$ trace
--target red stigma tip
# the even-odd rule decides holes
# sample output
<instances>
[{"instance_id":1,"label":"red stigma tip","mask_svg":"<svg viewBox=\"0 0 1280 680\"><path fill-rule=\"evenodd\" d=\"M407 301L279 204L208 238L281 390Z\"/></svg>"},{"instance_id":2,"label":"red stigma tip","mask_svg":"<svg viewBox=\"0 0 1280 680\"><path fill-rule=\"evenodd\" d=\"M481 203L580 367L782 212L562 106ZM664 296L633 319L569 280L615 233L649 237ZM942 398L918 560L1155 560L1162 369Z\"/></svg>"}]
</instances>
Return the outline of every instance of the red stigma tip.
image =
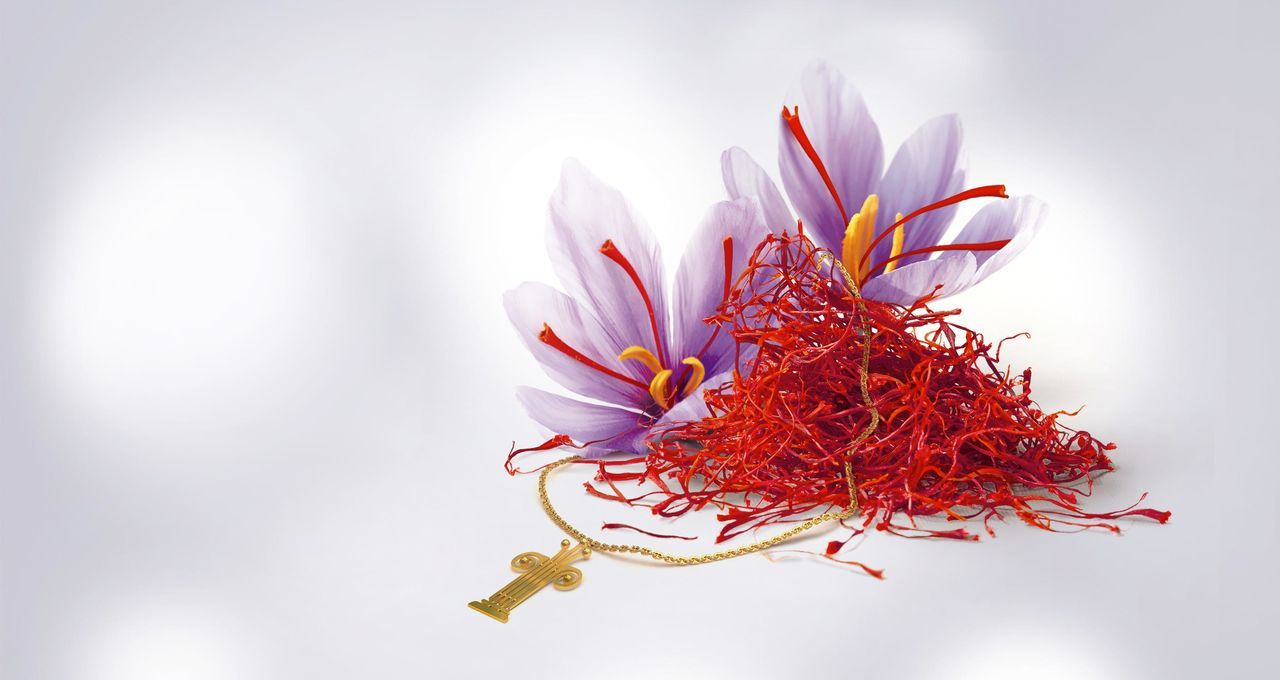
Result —
<instances>
[{"instance_id":1,"label":"red stigma tip","mask_svg":"<svg viewBox=\"0 0 1280 680\"><path fill-rule=\"evenodd\" d=\"M1008 198L1005 185L987 185L966 190L931 204L927 205L912 212L895 222L874 238L863 254L858 264L860 268L866 265L870 256L878 244L884 239L913 219L923 214L967 200L975 198L986 197ZM873 267L868 271L877 271L877 267ZM906 257L910 254L904 254L899 257ZM879 265L887 264L887 261Z\"/></svg>"},{"instance_id":2,"label":"red stigma tip","mask_svg":"<svg viewBox=\"0 0 1280 680\"><path fill-rule=\"evenodd\" d=\"M823 162L804 129L798 115L798 105L790 113L784 105L782 112L782 117L796 141L808 157L826 186L836 205L844 223L848 222L849 218L836 187Z\"/></svg>"},{"instance_id":3,"label":"red stigma tip","mask_svg":"<svg viewBox=\"0 0 1280 680\"><path fill-rule=\"evenodd\" d=\"M659 327L657 317L652 300L643 282L634 266L628 259L615 245L612 240L608 239L600 246L600 252L624 270L639 293L648 313L651 329L660 363L666 366L670 364Z\"/></svg>"},{"instance_id":4,"label":"red stigma tip","mask_svg":"<svg viewBox=\"0 0 1280 680\"><path fill-rule=\"evenodd\" d=\"M601 373L639 388L647 390L647 385L635 379L608 368L587 356L558 337L548 324L544 322L542 330L538 334L538 340L550 346L568 357Z\"/></svg>"}]
</instances>

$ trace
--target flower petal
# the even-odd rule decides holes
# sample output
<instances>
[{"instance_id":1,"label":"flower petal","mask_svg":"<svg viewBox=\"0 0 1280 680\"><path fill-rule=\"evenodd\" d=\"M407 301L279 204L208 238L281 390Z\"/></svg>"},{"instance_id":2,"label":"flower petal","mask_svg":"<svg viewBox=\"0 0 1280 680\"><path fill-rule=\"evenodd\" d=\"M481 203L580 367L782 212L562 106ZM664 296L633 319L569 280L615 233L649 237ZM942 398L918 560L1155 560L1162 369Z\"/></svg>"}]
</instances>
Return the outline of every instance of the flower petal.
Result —
<instances>
[{"instance_id":1,"label":"flower petal","mask_svg":"<svg viewBox=\"0 0 1280 680\"><path fill-rule=\"evenodd\" d=\"M978 267L971 279L950 294L966 289L978 283L1008 263L1022 251L1041 230L1048 207L1037 198L1030 196L1018 196L987 205L977 212L956 237L955 243L977 243L1008 239L1009 243L997 251L983 251L974 253ZM943 258L955 258L955 253L944 253Z\"/></svg>"},{"instance_id":2,"label":"flower petal","mask_svg":"<svg viewBox=\"0 0 1280 680\"><path fill-rule=\"evenodd\" d=\"M906 214L959 192L962 188L965 174L959 163L963 135L959 119L955 114L935 118L923 124L902 144L891 162L879 187L880 208L877 234L893 224L897 213ZM953 205L918 216L903 227L903 252L938 244L959 207ZM893 239L885 238L876 248L870 260L874 264L890 257ZM899 260L898 267L928 259L929 254L921 254Z\"/></svg>"},{"instance_id":3,"label":"flower petal","mask_svg":"<svg viewBox=\"0 0 1280 680\"><path fill-rule=\"evenodd\" d=\"M696 391L676 404L659 419L654 428L660 430L677 423L699 420L711 416L710 411L705 401L704 394L706 390L717 388L732 380L734 370L730 369L706 379Z\"/></svg>"},{"instance_id":4,"label":"flower petal","mask_svg":"<svg viewBox=\"0 0 1280 680\"><path fill-rule=\"evenodd\" d=\"M651 399L646 390L595 370L541 341L538 336L545 324L570 346L602 365L645 383L650 379L642 374L637 363L620 361L616 358L625 347L617 344L595 318L584 308L570 297L544 284L527 282L504 294L504 303L507 313L521 340L549 376L565 387L579 394L606 402L635 407L640 407Z\"/></svg>"},{"instance_id":5,"label":"flower petal","mask_svg":"<svg viewBox=\"0 0 1280 680\"><path fill-rule=\"evenodd\" d=\"M956 256L917 262L876 277L865 284L862 291L864 296L871 299L908 306L925 296L931 294L936 286L943 285L940 296L952 294L963 288L972 277L976 269L976 263L973 253L963 252Z\"/></svg>"},{"instance_id":6,"label":"flower petal","mask_svg":"<svg viewBox=\"0 0 1280 680\"><path fill-rule=\"evenodd\" d=\"M878 128L872 119L860 94L842 75L827 63L820 61L808 65L803 74L798 92L787 99L787 104L796 106L807 136L821 159L838 191L848 217L856 213L867 196L875 191L883 165L883 147ZM807 231L817 244L838 253L847 224L820 175L784 121L780 121L779 161L782 181L789 199L806 226Z\"/></svg>"},{"instance_id":7,"label":"flower petal","mask_svg":"<svg viewBox=\"0 0 1280 680\"><path fill-rule=\"evenodd\" d=\"M780 234L784 231L795 232L796 223L775 183L768 175L750 156L746 151L738 147L734 147L722 152L721 160L723 181L730 199L738 199L746 197L755 197L759 200L766 223L770 230Z\"/></svg>"},{"instance_id":8,"label":"flower petal","mask_svg":"<svg viewBox=\"0 0 1280 680\"><path fill-rule=\"evenodd\" d=\"M598 457L614 451L637 453L644 451L644 438L648 431L650 418L644 414L608 406L588 403L525 386L517 387L517 397L531 418L554 433L568 435L580 444L591 442L584 450L584 456Z\"/></svg>"},{"instance_id":9,"label":"flower petal","mask_svg":"<svg viewBox=\"0 0 1280 680\"><path fill-rule=\"evenodd\" d=\"M717 203L709 211L687 247L678 268L674 291L673 360L677 362L690 355L702 361L707 375L713 375L726 369L733 361L733 338L725 329L716 334L713 326L704 320L715 313L725 296L725 273L724 240L731 237L732 259L729 275L731 284L743 270L751 254L759 243L768 233L757 202L750 197ZM700 352L705 345L708 351Z\"/></svg>"},{"instance_id":10,"label":"flower petal","mask_svg":"<svg viewBox=\"0 0 1280 680\"><path fill-rule=\"evenodd\" d=\"M635 284L620 266L600 252L602 245L609 240L633 266L652 303L660 338L666 339L667 303L660 249L648 227L616 189L600 181L574 159L564 162L560 182L550 201L548 236L548 249L554 269L568 293L587 307L600 322L615 344L623 346L638 345L658 353L648 310Z\"/></svg>"}]
</instances>

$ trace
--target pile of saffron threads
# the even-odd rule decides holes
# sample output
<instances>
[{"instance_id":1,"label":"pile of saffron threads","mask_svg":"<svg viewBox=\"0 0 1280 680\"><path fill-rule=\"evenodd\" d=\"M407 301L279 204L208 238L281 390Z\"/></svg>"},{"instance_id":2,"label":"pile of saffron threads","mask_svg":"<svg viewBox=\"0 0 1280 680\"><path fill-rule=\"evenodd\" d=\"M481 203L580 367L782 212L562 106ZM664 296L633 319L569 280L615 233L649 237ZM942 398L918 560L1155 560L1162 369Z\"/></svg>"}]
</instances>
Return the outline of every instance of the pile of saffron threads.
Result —
<instances>
[{"instance_id":1,"label":"pile of saffron threads","mask_svg":"<svg viewBox=\"0 0 1280 680\"><path fill-rule=\"evenodd\" d=\"M999 369L1000 346L949 320L957 311L932 311L924 300L908 308L866 299L861 306L826 256L801 235L769 237L757 247L718 315L709 319L737 339L741 368L730 382L705 394L711 416L674 425L651 439L649 453L641 459L592 461L600 467L588 491L600 497L648 507L665 518L712 506L723 524L717 542L769 524L803 520L817 511L850 504L844 461L850 458L862 525L847 525L854 534L826 546L828 557L869 527L899 535L979 540L965 528L942 530L917 526L917 517L935 516L958 521L979 519L992 537L991 521L1010 513L1028 524L1057 532L1098 527L1120 532L1113 520L1133 515L1166 522L1171 513L1133 506L1113 512L1085 512L1079 498L1090 495L1095 475L1113 469L1107 454L1115 446L1060 422L1071 412L1046 412L1030 398L1031 370L1013 373ZM860 390L862 352L865 341L871 343L868 377L869 394L881 420L872 435L855 448L850 445L872 419ZM654 484L658 490L629 496L622 491L629 483Z\"/></svg>"}]
</instances>

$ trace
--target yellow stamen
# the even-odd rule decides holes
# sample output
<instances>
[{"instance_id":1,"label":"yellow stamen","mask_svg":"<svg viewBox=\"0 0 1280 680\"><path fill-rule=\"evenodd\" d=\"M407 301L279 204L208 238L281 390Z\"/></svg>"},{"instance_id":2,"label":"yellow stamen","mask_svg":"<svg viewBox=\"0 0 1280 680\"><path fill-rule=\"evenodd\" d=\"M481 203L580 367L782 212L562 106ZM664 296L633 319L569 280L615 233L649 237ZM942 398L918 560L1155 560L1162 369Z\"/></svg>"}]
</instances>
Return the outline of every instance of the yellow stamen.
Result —
<instances>
[{"instance_id":1,"label":"yellow stamen","mask_svg":"<svg viewBox=\"0 0 1280 680\"><path fill-rule=\"evenodd\" d=\"M866 274L865 267L859 267L859 263L867 249L872 241L878 207L878 196L870 193L865 200L860 211L851 218L847 227L842 243L841 260L850 271L855 271L859 280Z\"/></svg>"},{"instance_id":2,"label":"yellow stamen","mask_svg":"<svg viewBox=\"0 0 1280 680\"><path fill-rule=\"evenodd\" d=\"M649 393L661 408L665 410L670 408L670 399L668 393L667 384L673 372L667 368L658 372L651 381L649 387Z\"/></svg>"},{"instance_id":3,"label":"yellow stamen","mask_svg":"<svg viewBox=\"0 0 1280 680\"><path fill-rule=\"evenodd\" d=\"M684 364L692 367L692 374L683 391L683 396L687 396L693 393L701 383L705 376L705 366L698 358L690 356L682 360Z\"/></svg>"},{"instance_id":4,"label":"yellow stamen","mask_svg":"<svg viewBox=\"0 0 1280 680\"><path fill-rule=\"evenodd\" d=\"M619 360L633 360L640 361L655 373L649 385L649 394L663 410L670 409L673 395L669 385L674 371L662 367L661 363L652 352L641 346L629 346L618 355ZM692 373L683 391L682 396L688 396L701 384L705 376L705 367L699 359L691 356L682 360L683 364L691 367Z\"/></svg>"},{"instance_id":5,"label":"yellow stamen","mask_svg":"<svg viewBox=\"0 0 1280 680\"><path fill-rule=\"evenodd\" d=\"M653 371L655 374L663 370L662 365L653 353L645 348L640 346L630 346L623 350L617 357L621 360L636 360L641 362Z\"/></svg>"},{"instance_id":6,"label":"yellow stamen","mask_svg":"<svg viewBox=\"0 0 1280 680\"><path fill-rule=\"evenodd\" d=\"M902 251L904 239L904 232L903 225L899 225L894 231L892 235L892 246L890 256L890 262L885 266L884 273L888 274L896 268L898 261L893 259L899 256ZM898 213L895 218L894 223L899 223L902 219L902 214Z\"/></svg>"}]
</instances>

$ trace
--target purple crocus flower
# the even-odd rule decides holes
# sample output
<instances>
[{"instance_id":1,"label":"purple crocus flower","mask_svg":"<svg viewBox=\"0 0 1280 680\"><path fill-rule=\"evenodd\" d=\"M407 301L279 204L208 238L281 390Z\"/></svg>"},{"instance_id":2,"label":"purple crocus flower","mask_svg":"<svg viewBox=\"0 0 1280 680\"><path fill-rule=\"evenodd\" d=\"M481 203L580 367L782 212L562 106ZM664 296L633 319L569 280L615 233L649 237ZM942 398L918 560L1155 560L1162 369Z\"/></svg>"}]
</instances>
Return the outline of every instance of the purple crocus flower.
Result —
<instances>
[{"instance_id":1,"label":"purple crocus flower","mask_svg":"<svg viewBox=\"0 0 1280 680\"><path fill-rule=\"evenodd\" d=\"M883 149L879 131L858 91L827 63L817 61L805 69L797 93L788 99L792 109L783 108L779 160L783 186L807 233L818 246L830 249L863 284L863 294L872 299L908 305L938 289L937 296L955 294L978 283L1014 258L1039 231L1045 211L1042 203L1030 195L984 205L948 245L940 242L954 216L958 200L982 195L1003 197L1003 187L988 187L958 195L965 180L959 161L962 134L958 117L949 114L926 122L904 142L882 175ZM745 151L735 146L722 154L723 179L730 198L757 197L771 229L793 228L797 224L776 185Z\"/></svg>"},{"instance_id":2,"label":"purple crocus flower","mask_svg":"<svg viewBox=\"0 0 1280 680\"><path fill-rule=\"evenodd\" d=\"M729 283L743 268L752 250L768 233L756 199L744 198L713 205L692 239L680 263L671 298L667 295L660 249L651 232L619 192L596 178L576 161L566 161L549 209L548 248L556 273L567 294L543 284L525 283L505 294L506 311L525 345L552 378L573 392L601 403L581 401L530 387L519 387L517 395L530 416L543 426L586 445L586 455L596 456L615 451L642 453L648 431L667 422L694 419L706 414L699 387L721 385L731 375L736 357L734 339L705 322L727 296Z\"/></svg>"}]
</instances>

